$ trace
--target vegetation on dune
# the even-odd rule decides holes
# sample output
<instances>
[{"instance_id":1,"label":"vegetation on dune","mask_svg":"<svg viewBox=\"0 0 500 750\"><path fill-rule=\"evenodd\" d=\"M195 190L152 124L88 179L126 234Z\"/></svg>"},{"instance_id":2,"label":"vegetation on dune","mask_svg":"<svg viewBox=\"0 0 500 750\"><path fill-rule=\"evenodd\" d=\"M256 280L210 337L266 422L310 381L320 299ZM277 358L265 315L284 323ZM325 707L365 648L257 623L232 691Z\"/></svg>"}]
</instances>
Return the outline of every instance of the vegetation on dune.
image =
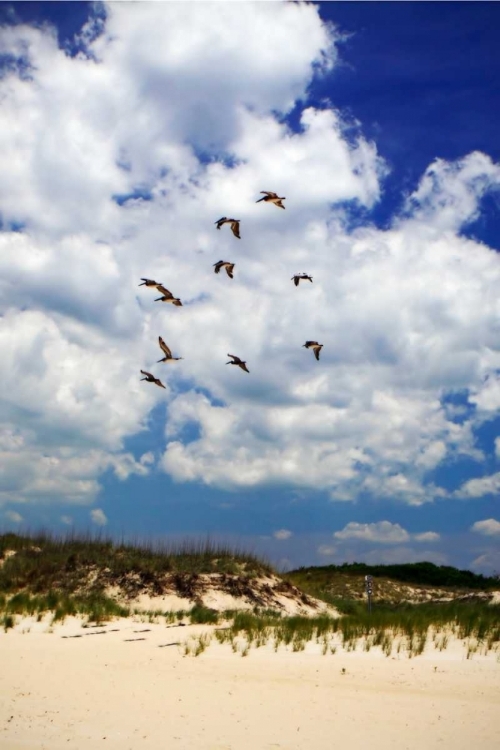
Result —
<instances>
[{"instance_id":1,"label":"vegetation on dune","mask_svg":"<svg viewBox=\"0 0 500 750\"><path fill-rule=\"evenodd\" d=\"M68 615L85 615L88 621L101 623L115 616L132 615L168 625L174 621L216 626L214 636L220 643L229 643L234 652L247 657L249 650L271 643L276 651L282 647L301 652L311 642L319 643L323 654L334 654L339 647L347 650L380 648L388 656L401 651L411 657L420 654L431 644L438 650L446 648L450 634L466 641L467 659L476 651L500 650L500 607L477 599L477 592L487 592L499 587L499 580L429 563L392 566L368 566L361 564L300 569L286 574L276 587L279 592L293 594L298 602L308 603L311 595L335 605L342 616L289 616L258 602L267 598L257 594L258 578L275 572L268 563L246 552L208 541L157 547L112 542L108 539L76 536L56 537L47 534L26 536L0 534L0 626L9 631L19 615L35 615L39 621L49 611L53 622L64 620ZM109 586L132 598L139 593L162 594L166 588L199 603L187 611L172 612L154 611L143 613L126 607L110 598ZM253 611L217 611L201 604L201 577L206 573L217 573L216 582L236 596L244 596L255 605ZM424 595L432 585L456 594L452 601L440 602L409 603L389 597L384 601L382 592L393 591L409 583L421 588ZM206 633L188 639L184 644L184 655L201 655L209 645L212 636ZM369 573L377 578L372 612L368 613L364 594L364 576ZM459 600L464 592L476 592L476 600Z\"/></svg>"},{"instance_id":2,"label":"vegetation on dune","mask_svg":"<svg viewBox=\"0 0 500 750\"><path fill-rule=\"evenodd\" d=\"M56 537L48 534L28 536L5 534L0 536L0 593L10 593L25 589L35 594L56 590L73 594L84 588L86 593L102 593L108 586L119 586L128 594L146 590L154 595L163 593L162 577L168 575L179 592L188 595L195 586L197 576L206 573L233 574L248 579L271 572L272 568L267 562L250 553L208 540L199 542L184 542L176 544L150 545L115 543L108 539L79 536Z\"/></svg>"},{"instance_id":3,"label":"vegetation on dune","mask_svg":"<svg viewBox=\"0 0 500 750\"><path fill-rule=\"evenodd\" d=\"M385 602L397 605L406 601L418 601L466 598L470 599L484 597L494 590L500 588L499 577L488 577L446 566L438 566L428 562L410 564L370 566L362 563L303 568L291 571L286 574L286 579L310 595L323 600L336 607L343 613L348 614L356 610L357 603L366 599L364 575L373 575L373 598L375 603Z\"/></svg>"},{"instance_id":4,"label":"vegetation on dune","mask_svg":"<svg viewBox=\"0 0 500 750\"><path fill-rule=\"evenodd\" d=\"M299 581L319 586L324 588L334 577L339 575L359 578L369 574L376 578L385 578L400 581L405 583L426 586L456 588L483 591L498 589L500 582L498 576L489 577L466 570L462 570L449 566L438 566L432 562L423 562L393 565L370 565L363 563L345 563L341 565L332 565L317 567L303 567L289 572L287 576L295 582Z\"/></svg>"}]
</instances>

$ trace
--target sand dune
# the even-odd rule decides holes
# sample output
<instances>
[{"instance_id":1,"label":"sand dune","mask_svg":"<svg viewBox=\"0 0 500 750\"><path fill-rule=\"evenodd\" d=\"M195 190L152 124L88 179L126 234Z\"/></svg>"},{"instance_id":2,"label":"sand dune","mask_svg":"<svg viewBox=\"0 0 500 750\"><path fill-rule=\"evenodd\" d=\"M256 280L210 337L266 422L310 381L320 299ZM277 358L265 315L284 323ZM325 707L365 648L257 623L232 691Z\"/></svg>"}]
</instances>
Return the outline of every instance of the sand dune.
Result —
<instances>
[{"instance_id":1,"label":"sand dune","mask_svg":"<svg viewBox=\"0 0 500 750\"><path fill-rule=\"evenodd\" d=\"M46 750L106 748L113 750L158 750L162 748L185 750L328 750L334 747L406 750L497 750L500 746L500 665L497 652L466 659L462 642L455 642L441 652L429 646L422 656L410 659L402 655L386 658L378 649L322 655L319 644L310 643L303 652L294 653L282 647L276 654L271 645L250 650L246 658L232 652L229 645L214 642L199 657L185 656L182 644L194 635L214 630L207 626L169 627L126 619L113 621L104 626L83 629L75 617L47 632L47 622L37 623L27 618L13 630L0 633L0 750Z\"/></svg>"}]
</instances>

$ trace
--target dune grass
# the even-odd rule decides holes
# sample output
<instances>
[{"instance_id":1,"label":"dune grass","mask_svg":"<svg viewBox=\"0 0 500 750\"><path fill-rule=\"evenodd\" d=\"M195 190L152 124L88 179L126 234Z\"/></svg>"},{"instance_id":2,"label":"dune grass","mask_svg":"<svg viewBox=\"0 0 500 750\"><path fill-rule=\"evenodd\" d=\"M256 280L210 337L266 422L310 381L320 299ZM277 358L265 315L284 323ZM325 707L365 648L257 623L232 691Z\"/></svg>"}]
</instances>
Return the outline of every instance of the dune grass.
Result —
<instances>
[{"instance_id":1,"label":"dune grass","mask_svg":"<svg viewBox=\"0 0 500 750\"><path fill-rule=\"evenodd\" d=\"M131 592L147 589L153 594L162 594L161 578L169 573L172 578L178 593L189 595L195 586L197 576L204 573L222 573L237 574L247 579L273 571L271 565L265 560L242 549L207 539L152 544L128 543L117 543L99 536L37 534L26 536L3 534L0 538L0 595L26 589L35 594L55 590L74 593L85 587L86 591L102 592L108 586L117 585Z\"/></svg>"},{"instance_id":2,"label":"dune grass","mask_svg":"<svg viewBox=\"0 0 500 750\"><path fill-rule=\"evenodd\" d=\"M229 643L234 651L246 655L251 647L258 648L272 641L275 651L281 647L288 648L294 652L303 651L308 643L315 642L321 645L322 654L335 653L340 646L349 652L357 649L368 651L378 647L388 657L396 651L411 657L421 655L428 644L441 651L447 647L452 636L466 641L468 658L479 649L483 654L493 649L500 651L500 605L461 603L452 603L448 605L408 605L400 609L387 607L370 615L363 609L338 618L322 615L314 617L285 617L278 613L263 613L241 612L234 615L225 628L215 632L216 639L221 643Z\"/></svg>"},{"instance_id":3,"label":"dune grass","mask_svg":"<svg viewBox=\"0 0 500 750\"><path fill-rule=\"evenodd\" d=\"M202 573L229 573L248 582L252 577L274 572L269 563L250 553L208 540L161 545L124 544L98 537L0 534L0 628L11 630L19 616L52 613L54 623L72 615L85 615L89 622L101 623L114 617L131 615L170 625L176 621L218 626L213 633L220 643L229 643L234 652L246 657L250 650L271 643L275 650L285 648L299 653L312 641L319 645L323 654L334 654L341 648L348 650L378 648L389 657L395 651L417 657L430 644L437 650L445 650L452 635L465 641L468 659L478 651L500 650L500 605L491 605L481 601L459 601L413 604L376 601L372 612L368 614L365 603L352 599L340 598L327 588L321 569L321 585L310 581L305 590L336 606L342 616L336 618L323 614L315 616L287 616L271 609L256 608L252 611L230 611L222 612L197 604L188 611L166 612L159 610L140 612L121 605L107 595L108 587L116 586L130 596L146 591L152 595L164 593L164 575L169 578L169 590L175 589L179 594L196 600L197 580ZM199 655L208 647L211 638L198 636L186 646L186 654Z\"/></svg>"}]
</instances>

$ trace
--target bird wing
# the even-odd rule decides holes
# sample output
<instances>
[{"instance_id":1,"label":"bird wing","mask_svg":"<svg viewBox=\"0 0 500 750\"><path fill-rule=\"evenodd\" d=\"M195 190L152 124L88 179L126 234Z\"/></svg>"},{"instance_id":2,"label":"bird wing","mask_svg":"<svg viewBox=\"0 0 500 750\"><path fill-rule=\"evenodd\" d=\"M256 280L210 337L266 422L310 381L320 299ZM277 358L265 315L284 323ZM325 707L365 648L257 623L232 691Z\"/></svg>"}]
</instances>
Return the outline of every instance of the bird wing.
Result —
<instances>
[{"instance_id":1,"label":"bird wing","mask_svg":"<svg viewBox=\"0 0 500 750\"><path fill-rule=\"evenodd\" d=\"M148 372L141 369L140 372L146 376L149 377L153 378L151 377L153 377L151 373Z\"/></svg>"},{"instance_id":2,"label":"bird wing","mask_svg":"<svg viewBox=\"0 0 500 750\"><path fill-rule=\"evenodd\" d=\"M149 285L153 285L155 284L154 280L149 279L141 277L141 280L144 284ZM142 284L141 284L139 285L144 285Z\"/></svg>"},{"instance_id":3,"label":"bird wing","mask_svg":"<svg viewBox=\"0 0 500 750\"><path fill-rule=\"evenodd\" d=\"M240 239L239 226L239 221L233 221L231 224L231 229L233 233L236 237Z\"/></svg>"},{"instance_id":4,"label":"bird wing","mask_svg":"<svg viewBox=\"0 0 500 750\"><path fill-rule=\"evenodd\" d=\"M262 195L263 194L264 194L271 198L276 198L278 197L277 193L269 191L260 191Z\"/></svg>"},{"instance_id":5,"label":"bird wing","mask_svg":"<svg viewBox=\"0 0 500 750\"><path fill-rule=\"evenodd\" d=\"M314 353L317 360L319 361L321 348L322 348L322 345L321 345L314 348Z\"/></svg>"},{"instance_id":6,"label":"bird wing","mask_svg":"<svg viewBox=\"0 0 500 750\"><path fill-rule=\"evenodd\" d=\"M167 357L171 359L172 355L171 351L164 341L160 335L159 337L159 344L161 348Z\"/></svg>"},{"instance_id":7,"label":"bird wing","mask_svg":"<svg viewBox=\"0 0 500 750\"><path fill-rule=\"evenodd\" d=\"M227 356L231 357L235 362L240 363L241 361L241 359L235 355L229 354L229 352Z\"/></svg>"},{"instance_id":8,"label":"bird wing","mask_svg":"<svg viewBox=\"0 0 500 750\"><path fill-rule=\"evenodd\" d=\"M247 364L240 361L238 364L241 369L249 373L250 372L247 367L246 365Z\"/></svg>"},{"instance_id":9,"label":"bird wing","mask_svg":"<svg viewBox=\"0 0 500 750\"><path fill-rule=\"evenodd\" d=\"M174 299L173 302L174 306L182 306L182 303L180 299Z\"/></svg>"},{"instance_id":10,"label":"bird wing","mask_svg":"<svg viewBox=\"0 0 500 750\"><path fill-rule=\"evenodd\" d=\"M294 276L293 279L295 286L298 286L300 281L300 277L298 276Z\"/></svg>"},{"instance_id":11,"label":"bird wing","mask_svg":"<svg viewBox=\"0 0 500 750\"><path fill-rule=\"evenodd\" d=\"M226 267L226 271L228 276L232 279L233 277L233 273L234 265L236 264L227 264Z\"/></svg>"},{"instance_id":12,"label":"bird wing","mask_svg":"<svg viewBox=\"0 0 500 750\"><path fill-rule=\"evenodd\" d=\"M173 294L161 284L157 284L157 290L162 293L165 297L169 298L173 298Z\"/></svg>"},{"instance_id":13,"label":"bird wing","mask_svg":"<svg viewBox=\"0 0 500 750\"><path fill-rule=\"evenodd\" d=\"M281 199L279 200L275 200L275 205L284 209L285 209L285 206L283 204Z\"/></svg>"},{"instance_id":14,"label":"bird wing","mask_svg":"<svg viewBox=\"0 0 500 750\"><path fill-rule=\"evenodd\" d=\"M159 387L166 388L159 378L154 378L154 380L155 384L159 386Z\"/></svg>"},{"instance_id":15,"label":"bird wing","mask_svg":"<svg viewBox=\"0 0 500 750\"><path fill-rule=\"evenodd\" d=\"M221 268L223 264L222 262L217 262L219 263L214 264L214 271L217 275L219 273Z\"/></svg>"}]
</instances>

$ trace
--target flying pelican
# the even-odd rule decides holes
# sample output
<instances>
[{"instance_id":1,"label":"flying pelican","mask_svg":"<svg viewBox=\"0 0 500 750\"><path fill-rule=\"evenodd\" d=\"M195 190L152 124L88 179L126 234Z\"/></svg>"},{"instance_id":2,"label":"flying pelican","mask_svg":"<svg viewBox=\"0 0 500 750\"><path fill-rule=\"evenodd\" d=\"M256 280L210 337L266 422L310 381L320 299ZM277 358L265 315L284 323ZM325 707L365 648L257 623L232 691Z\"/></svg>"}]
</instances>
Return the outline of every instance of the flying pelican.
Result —
<instances>
[{"instance_id":1,"label":"flying pelican","mask_svg":"<svg viewBox=\"0 0 500 750\"><path fill-rule=\"evenodd\" d=\"M140 379L141 381L145 380L145 381L154 383L160 387L165 388L166 388L160 380L152 375L151 373L144 371L141 368L140 372L144 375L147 377L145 377Z\"/></svg>"},{"instance_id":2,"label":"flying pelican","mask_svg":"<svg viewBox=\"0 0 500 750\"><path fill-rule=\"evenodd\" d=\"M148 287L156 287L158 290L160 286L161 288L161 283L159 283L151 279L141 278L142 283L138 285L140 286L145 285Z\"/></svg>"},{"instance_id":3,"label":"flying pelican","mask_svg":"<svg viewBox=\"0 0 500 750\"><path fill-rule=\"evenodd\" d=\"M247 367L245 361L243 361L238 357L234 355L230 354L228 354L232 359L232 361L225 363L228 364L236 365L238 366L243 370L248 373L250 372Z\"/></svg>"},{"instance_id":4,"label":"flying pelican","mask_svg":"<svg viewBox=\"0 0 500 750\"><path fill-rule=\"evenodd\" d=\"M295 286L299 286L300 279L301 280L309 280L310 282L314 282L313 281L312 277L304 273L296 275L294 275L291 280L295 281L294 282Z\"/></svg>"},{"instance_id":5,"label":"flying pelican","mask_svg":"<svg viewBox=\"0 0 500 750\"><path fill-rule=\"evenodd\" d=\"M304 347L313 349L316 358L319 362L319 357L321 349L322 349L323 345L315 341L306 341L306 343L302 346Z\"/></svg>"},{"instance_id":6,"label":"flying pelican","mask_svg":"<svg viewBox=\"0 0 500 750\"><path fill-rule=\"evenodd\" d=\"M221 260L214 265L214 271L217 275L220 272L221 268L225 268L228 276L232 279L233 277L233 271L235 264L227 262Z\"/></svg>"},{"instance_id":7,"label":"flying pelican","mask_svg":"<svg viewBox=\"0 0 500 750\"><path fill-rule=\"evenodd\" d=\"M226 223L229 223L232 231L234 235L239 239L241 239L239 231L240 220L236 220L231 218L223 217L214 223L217 225L217 229L220 230L222 225Z\"/></svg>"},{"instance_id":8,"label":"flying pelican","mask_svg":"<svg viewBox=\"0 0 500 750\"><path fill-rule=\"evenodd\" d=\"M287 198L283 197L279 197L276 193L268 191L259 191L265 196L256 202L266 201L264 202L272 202L278 207L285 209L285 207L281 202Z\"/></svg>"},{"instance_id":9,"label":"flying pelican","mask_svg":"<svg viewBox=\"0 0 500 750\"><path fill-rule=\"evenodd\" d=\"M158 340L160 348L162 349L166 356L163 358L157 361L157 363L161 362L176 361L184 359L180 357L173 357L170 349L160 335Z\"/></svg>"},{"instance_id":10,"label":"flying pelican","mask_svg":"<svg viewBox=\"0 0 500 750\"><path fill-rule=\"evenodd\" d=\"M163 295L163 296L155 299L155 301L160 301L172 304L176 306L182 306L182 302L179 298L175 298L170 291L163 286L159 285L158 289Z\"/></svg>"}]
</instances>

